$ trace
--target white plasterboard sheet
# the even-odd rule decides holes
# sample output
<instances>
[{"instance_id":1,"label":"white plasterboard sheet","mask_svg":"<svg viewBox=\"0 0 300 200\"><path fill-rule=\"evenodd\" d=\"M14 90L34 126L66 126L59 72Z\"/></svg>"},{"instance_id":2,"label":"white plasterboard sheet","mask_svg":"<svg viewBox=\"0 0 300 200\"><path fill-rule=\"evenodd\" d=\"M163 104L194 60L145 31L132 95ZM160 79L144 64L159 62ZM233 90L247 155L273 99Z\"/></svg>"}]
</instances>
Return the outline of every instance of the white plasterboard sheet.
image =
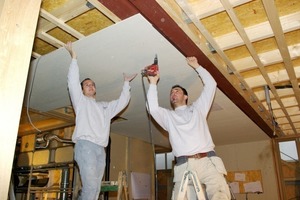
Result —
<instances>
[{"instance_id":1,"label":"white plasterboard sheet","mask_svg":"<svg viewBox=\"0 0 300 200\"><path fill-rule=\"evenodd\" d=\"M202 85L201 81L193 70L186 64L185 57L171 44L144 18L138 14L116 24L75 42L74 47L77 53L80 70L81 80L87 77L89 77L95 81L97 88L97 100L102 100L107 101L118 98L123 84L123 72L130 73L138 73L136 79L131 82L131 91L132 97L129 105L121 115L128 120L113 123L112 127L112 131L117 133L151 142L151 134L154 143L160 145L165 146L169 145L165 132L159 130L159 129L154 123L149 127L148 118L145 107L145 99L142 80L144 80L146 91L148 87L147 79L141 77L141 71L144 67L153 63L154 57L157 53L161 77L158 87L160 105L164 107L170 108L169 101L169 95L170 87L175 84L180 84L188 89L189 95L189 101L192 102L198 96L202 89ZM30 107L42 111L46 111L70 105L70 102L67 89L67 75L68 69L71 59L68 53L63 47L42 57L33 62L30 69L25 100L26 105L30 100ZM219 144L230 144L232 140L245 142L249 141L265 139L267 138L264 133L221 92L218 89L216 101L218 109L210 114L210 121L213 137ZM239 133L239 130L244 130L247 125L247 133ZM238 125L243 123L243 128Z\"/></svg>"}]
</instances>

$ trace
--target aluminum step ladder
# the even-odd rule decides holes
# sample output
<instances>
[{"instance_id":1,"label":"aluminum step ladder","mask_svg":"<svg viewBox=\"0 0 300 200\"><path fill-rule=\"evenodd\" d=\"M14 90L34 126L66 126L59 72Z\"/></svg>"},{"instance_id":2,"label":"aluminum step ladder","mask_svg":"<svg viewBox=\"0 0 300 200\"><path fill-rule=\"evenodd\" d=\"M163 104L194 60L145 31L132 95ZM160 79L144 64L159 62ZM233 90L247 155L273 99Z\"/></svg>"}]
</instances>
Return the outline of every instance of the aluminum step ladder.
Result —
<instances>
[{"instance_id":1,"label":"aluminum step ladder","mask_svg":"<svg viewBox=\"0 0 300 200\"><path fill-rule=\"evenodd\" d=\"M198 178L196 173L194 171L190 171L186 170L183 175L182 181L181 182L179 191L178 195L177 200L183 200L186 194L189 180L192 180L195 190L198 200L206 200L205 193L204 189L203 189L201 184Z\"/></svg>"}]
</instances>

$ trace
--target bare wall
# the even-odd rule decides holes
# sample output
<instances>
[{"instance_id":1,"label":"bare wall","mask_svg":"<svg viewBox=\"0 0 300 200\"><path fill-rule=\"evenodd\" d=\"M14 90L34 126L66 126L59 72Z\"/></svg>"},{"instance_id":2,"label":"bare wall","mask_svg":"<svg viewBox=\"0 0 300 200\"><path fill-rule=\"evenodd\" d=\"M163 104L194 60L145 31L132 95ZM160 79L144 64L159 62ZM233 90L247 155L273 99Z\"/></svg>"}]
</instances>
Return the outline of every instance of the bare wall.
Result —
<instances>
[{"instance_id":1,"label":"bare wall","mask_svg":"<svg viewBox=\"0 0 300 200\"><path fill-rule=\"evenodd\" d=\"M131 172L145 173L150 174L151 180L151 189L152 199L154 199L155 184L154 173L154 167L153 156L152 145L148 143L138 139L130 138L119 134L115 134L111 133L111 159L110 174L111 180L117 180L118 174L120 170L125 170L127 174L128 187L129 195L130 199L132 199L132 193L131 182L130 178ZM110 200L114 198L110 196Z\"/></svg>"},{"instance_id":2,"label":"bare wall","mask_svg":"<svg viewBox=\"0 0 300 200\"><path fill-rule=\"evenodd\" d=\"M267 200L265 199L279 200L279 196L278 191L276 174L273 155L272 148L271 140L266 140L257 142L234 144L230 145L217 146L216 149L217 154L223 159L227 171L240 171L257 170L261 170L262 178L263 194L248 194L248 198L252 200ZM242 200L246 199L246 194L235 194L237 200Z\"/></svg>"}]
</instances>

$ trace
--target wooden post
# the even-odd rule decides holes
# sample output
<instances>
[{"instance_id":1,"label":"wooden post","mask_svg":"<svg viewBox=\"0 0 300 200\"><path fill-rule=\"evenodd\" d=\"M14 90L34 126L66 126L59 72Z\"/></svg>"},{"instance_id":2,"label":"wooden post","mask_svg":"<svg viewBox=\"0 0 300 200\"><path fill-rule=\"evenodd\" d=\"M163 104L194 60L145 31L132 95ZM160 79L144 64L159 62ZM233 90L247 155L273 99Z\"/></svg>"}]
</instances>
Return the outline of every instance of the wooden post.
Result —
<instances>
[{"instance_id":1,"label":"wooden post","mask_svg":"<svg viewBox=\"0 0 300 200\"><path fill-rule=\"evenodd\" d=\"M41 4L41 0L1 0L0 7L1 11L0 20L0 83L0 150L0 199L7 199L10 181L18 129L21 112L25 89L29 66L34 38Z\"/></svg>"}]
</instances>

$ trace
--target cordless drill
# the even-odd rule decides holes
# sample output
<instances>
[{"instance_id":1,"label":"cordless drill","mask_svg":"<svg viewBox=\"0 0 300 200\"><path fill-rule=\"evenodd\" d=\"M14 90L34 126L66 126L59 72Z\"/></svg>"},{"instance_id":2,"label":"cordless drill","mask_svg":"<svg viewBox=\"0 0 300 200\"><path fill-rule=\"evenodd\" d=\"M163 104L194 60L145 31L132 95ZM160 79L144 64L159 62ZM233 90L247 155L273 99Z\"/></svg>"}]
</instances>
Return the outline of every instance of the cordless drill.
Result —
<instances>
[{"instance_id":1,"label":"cordless drill","mask_svg":"<svg viewBox=\"0 0 300 200\"><path fill-rule=\"evenodd\" d=\"M145 76L155 76L157 74L158 68L158 59L156 54L154 60L153 64L150 65L146 67L142 70L142 75Z\"/></svg>"}]
</instances>

